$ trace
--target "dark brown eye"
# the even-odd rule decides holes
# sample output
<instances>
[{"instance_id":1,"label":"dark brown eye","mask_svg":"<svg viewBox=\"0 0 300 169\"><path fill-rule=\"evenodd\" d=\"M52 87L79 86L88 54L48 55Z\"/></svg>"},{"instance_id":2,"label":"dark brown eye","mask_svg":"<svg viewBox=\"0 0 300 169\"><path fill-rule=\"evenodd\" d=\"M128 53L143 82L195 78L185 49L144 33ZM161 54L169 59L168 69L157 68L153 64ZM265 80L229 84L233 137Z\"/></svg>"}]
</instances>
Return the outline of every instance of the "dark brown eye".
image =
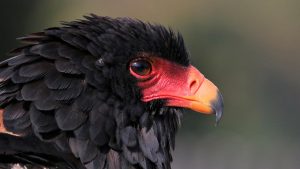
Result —
<instances>
[{"instance_id":1,"label":"dark brown eye","mask_svg":"<svg viewBox=\"0 0 300 169\"><path fill-rule=\"evenodd\" d=\"M146 60L141 59L139 60L135 60L130 63L130 68L132 72L138 75L143 76L148 75L151 71L151 64L150 62Z\"/></svg>"}]
</instances>

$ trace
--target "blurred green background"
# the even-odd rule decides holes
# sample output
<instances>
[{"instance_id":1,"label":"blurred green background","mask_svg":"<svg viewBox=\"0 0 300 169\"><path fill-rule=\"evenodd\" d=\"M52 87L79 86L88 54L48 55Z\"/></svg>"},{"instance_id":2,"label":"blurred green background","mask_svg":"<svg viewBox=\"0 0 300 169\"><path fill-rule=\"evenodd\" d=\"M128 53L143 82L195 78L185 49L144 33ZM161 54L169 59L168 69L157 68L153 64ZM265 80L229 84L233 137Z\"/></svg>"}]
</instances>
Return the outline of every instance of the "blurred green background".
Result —
<instances>
[{"instance_id":1,"label":"blurred green background","mask_svg":"<svg viewBox=\"0 0 300 169\"><path fill-rule=\"evenodd\" d=\"M182 33L192 57L192 63L221 89L225 103L225 112L220 124L215 128L214 117L201 115L194 112L187 112L184 117L183 125L177 137L177 143L173 165L173 169L293 169L300 168L300 125L299 121L300 115L299 107L300 97L300 0L269 0L265 1L255 0L188 0L184 1L174 0L116 0L112 1L72 0L28 0L24 1L12 0L1 0L0 5L0 17L1 21L0 34L0 49L1 57L6 58L5 53L20 44L14 38L52 26L57 26L62 21L69 21L90 13L112 17L126 16L169 26Z\"/></svg>"}]
</instances>

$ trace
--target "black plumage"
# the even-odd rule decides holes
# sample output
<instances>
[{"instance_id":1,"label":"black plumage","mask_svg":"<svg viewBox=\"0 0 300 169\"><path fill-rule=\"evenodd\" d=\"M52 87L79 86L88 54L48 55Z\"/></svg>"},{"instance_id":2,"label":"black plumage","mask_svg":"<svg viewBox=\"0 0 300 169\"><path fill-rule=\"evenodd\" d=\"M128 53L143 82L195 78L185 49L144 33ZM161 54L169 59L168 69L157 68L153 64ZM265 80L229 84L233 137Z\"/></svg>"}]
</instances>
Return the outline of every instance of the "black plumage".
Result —
<instances>
[{"instance_id":1,"label":"black plumage","mask_svg":"<svg viewBox=\"0 0 300 169\"><path fill-rule=\"evenodd\" d=\"M4 110L4 123L7 129L22 137L15 137L0 133L0 142L16 139L26 148L10 152L10 149L0 149L0 163L8 163L3 159L11 159L11 163L18 162L26 164L36 164L43 160L42 166L55 166L63 168L112 169L170 169L171 152L174 147L175 134L180 123L182 112L180 108L164 107L164 100L158 100L147 103L141 102L141 94L135 80L128 72L128 62L141 53L151 53L186 67L190 64L187 51L184 46L182 36L159 25L154 25L127 18L113 18L91 15L82 20L63 23L63 26L46 29L44 31L26 36L18 39L28 45L15 50L10 53L13 57L0 63L0 105ZM17 146L9 146L13 151ZM14 159L18 156L25 160ZM44 149L39 149L36 145L40 146ZM0 143L0 147L4 144Z\"/></svg>"},{"instance_id":2,"label":"black plumage","mask_svg":"<svg viewBox=\"0 0 300 169\"><path fill-rule=\"evenodd\" d=\"M86 169L70 152L62 152L59 148L52 144L43 142L31 135L21 138L13 136L6 134L0 134L0 168L7 169L13 167L14 163L20 163L19 167L23 166L27 168L34 169L42 169L46 166L50 169L55 169L59 168L64 169Z\"/></svg>"}]
</instances>

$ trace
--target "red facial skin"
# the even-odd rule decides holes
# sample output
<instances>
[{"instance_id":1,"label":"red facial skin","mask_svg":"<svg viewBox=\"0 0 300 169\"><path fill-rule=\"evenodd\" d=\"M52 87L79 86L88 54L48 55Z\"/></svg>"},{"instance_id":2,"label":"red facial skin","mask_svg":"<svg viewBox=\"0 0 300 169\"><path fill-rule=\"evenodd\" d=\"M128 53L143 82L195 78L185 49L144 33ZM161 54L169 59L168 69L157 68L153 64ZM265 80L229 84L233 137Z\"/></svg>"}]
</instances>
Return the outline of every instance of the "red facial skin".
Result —
<instances>
[{"instance_id":1,"label":"red facial skin","mask_svg":"<svg viewBox=\"0 0 300 169\"><path fill-rule=\"evenodd\" d=\"M130 69L130 73L138 79L138 85L142 90L142 101L147 102L157 99L163 99L167 101L166 105L169 106L189 108L190 109L207 114L216 113L216 111L222 111L222 98L221 98L217 88L208 80L194 67L190 65L186 67L164 59L153 56L149 57L143 57L139 59L145 59L152 64L151 71L147 74L142 76ZM221 103L217 105L214 104L219 101L221 101Z\"/></svg>"}]
</instances>

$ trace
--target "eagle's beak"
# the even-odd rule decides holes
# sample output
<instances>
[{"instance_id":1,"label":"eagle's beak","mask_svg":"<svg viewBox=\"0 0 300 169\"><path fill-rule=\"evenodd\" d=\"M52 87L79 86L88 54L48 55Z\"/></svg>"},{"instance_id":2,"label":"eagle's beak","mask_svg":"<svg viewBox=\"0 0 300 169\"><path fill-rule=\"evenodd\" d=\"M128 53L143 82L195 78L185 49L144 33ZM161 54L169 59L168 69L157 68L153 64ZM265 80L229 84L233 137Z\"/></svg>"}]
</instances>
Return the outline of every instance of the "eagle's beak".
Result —
<instances>
[{"instance_id":1,"label":"eagle's beak","mask_svg":"<svg viewBox=\"0 0 300 169\"><path fill-rule=\"evenodd\" d=\"M189 72L187 83L184 88L178 88L176 93L169 93L169 97L167 100L167 106L174 106L188 108L193 110L199 112L206 114L216 114L216 121L219 121L222 115L223 111L223 99L221 94L218 89L211 81L207 79L194 67L190 66L188 70Z\"/></svg>"},{"instance_id":2,"label":"eagle's beak","mask_svg":"<svg viewBox=\"0 0 300 169\"><path fill-rule=\"evenodd\" d=\"M154 100L160 99L166 101L166 106L179 107L187 108L192 110L206 114L216 114L216 120L219 121L222 115L223 111L223 101L222 96L216 86L212 82L205 78L203 74L197 69L194 66L190 65L186 67L161 59L155 59L156 66L152 73L154 75L149 75L148 79L139 81L138 84L142 91L143 96L141 101L148 102Z\"/></svg>"},{"instance_id":3,"label":"eagle's beak","mask_svg":"<svg viewBox=\"0 0 300 169\"><path fill-rule=\"evenodd\" d=\"M207 114L212 114L213 112L216 116L216 120L218 121L220 120L223 113L223 99L221 94L218 89L212 82L205 78L198 90L196 91L194 95L188 96L183 96L182 99L184 99L185 104L186 108L189 108L195 111ZM176 105L176 101L172 103L174 104L175 103Z\"/></svg>"}]
</instances>

